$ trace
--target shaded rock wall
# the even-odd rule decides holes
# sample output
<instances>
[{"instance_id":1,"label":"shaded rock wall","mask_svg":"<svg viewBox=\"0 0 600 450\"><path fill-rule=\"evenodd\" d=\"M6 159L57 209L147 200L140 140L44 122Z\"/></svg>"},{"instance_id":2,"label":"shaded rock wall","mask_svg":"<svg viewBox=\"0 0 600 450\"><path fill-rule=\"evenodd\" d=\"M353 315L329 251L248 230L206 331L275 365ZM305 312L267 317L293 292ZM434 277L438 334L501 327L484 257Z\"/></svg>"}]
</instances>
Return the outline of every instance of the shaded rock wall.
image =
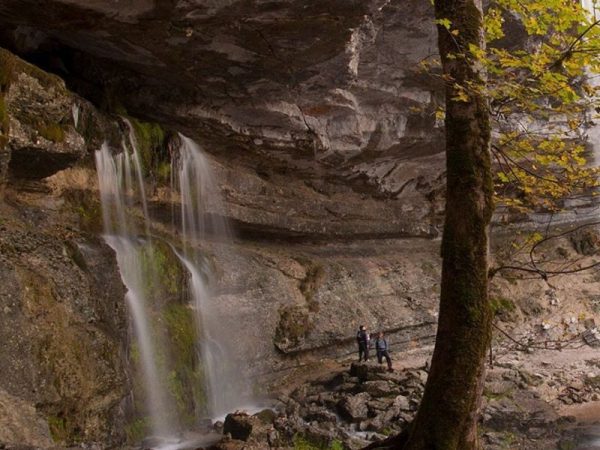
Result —
<instances>
[{"instance_id":1,"label":"shaded rock wall","mask_svg":"<svg viewBox=\"0 0 600 450\"><path fill-rule=\"evenodd\" d=\"M61 80L21 61L4 50L0 50L0 69L5 74L10 70L8 87L4 90L2 98L9 120L8 139L4 147L3 194L0 204L0 281L3 287L0 297L0 356L3 368L0 372L0 396L4 407L0 423L0 442L48 447L54 443L102 442L108 445L123 441L123 428L119 425L124 416L123 401L128 391L127 371L125 357L128 327L123 299L125 293L112 250L97 235L86 232L86 216L97 215L98 211L88 210L83 202L72 203L67 195L54 195L51 186L43 178L63 170L77 162L84 163L89 151L96 143L91 135L83 135L87 127L110 138L110 133L92 122L108 124L88 103L68 92ZM62 185L62 192L70 192L71 186L56 179L55 186ZM72 112L74 107L80 108L80 117L76 124ZM113 132L119 129L113 122Z\"/></svg>"}]
</instances>

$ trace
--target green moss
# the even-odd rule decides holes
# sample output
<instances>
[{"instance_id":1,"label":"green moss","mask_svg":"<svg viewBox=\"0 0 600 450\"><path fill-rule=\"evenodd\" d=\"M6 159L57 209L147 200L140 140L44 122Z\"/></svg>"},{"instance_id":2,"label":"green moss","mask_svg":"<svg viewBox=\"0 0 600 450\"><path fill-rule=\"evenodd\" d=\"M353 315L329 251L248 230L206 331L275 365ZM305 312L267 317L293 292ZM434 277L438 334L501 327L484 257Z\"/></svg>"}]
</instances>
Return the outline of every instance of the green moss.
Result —
<instances>
[{"instance_id":1,"label":"green moss","mask_svg":"<svg viewBox=\"0 0 600 450\"><path fill-rule=\"evenodd\" d=\"M0 149L4 148L8 142L9 128L10 121L9 120L8 110L5 99L5 96L9 88L13 77L15 58L12 54L1 49L0 50Z\"/></svg>"},{"instance_id":2,"label":"green moss","mask_svg":"<svg viewBox=\"0 0 600 450\"><path fill-rule=\"evenodd\" d=\"M185 275L182 270L180 261L174 254L169 245L161 241L154 241L151 245L147 245L141 250L142 262L142 270L144 277L148 282L145 287L147 298L153 299L153 304L158 305L167 299L180 299L182 295L182 288Z\"/></svg>"},{"instance_id":3,"label":"green moss","mask_svg":"<svg viewBox=\"0 0 600 450\"><path fill-rule=\"evenodd\" d=\"M157 179L161 184L166 184L170 183L171 173L171 166L170 162L159 162L158 166L156 171Z\"/></svg>"},{"instance_id":4,"label":"green moss","mask_svg":"<svg viewBox=\"0 0 600 450\"><path fill-rule=\"evenodd\" d=\"M54 442L65 442L69 438L69 434L67 429L66 418L51 415L47 417L47 421L50 433L52 438Z\"/></svg>"},{"instance_id":5,"label":"green moss","mask_svg":"<svg viewBox=\"0 0 600 450\"><path fill-rule=\"evenodd\" d=\"M166 133L158 123L145 122L129 117L134 130L141 158L142 167L145 174L156 173L160 163L165 162L166 150L165 145L166 137Z\"/></svg>"},{"instance_id":6,"label":"green moss","mask_svg":"<svg viewBox=\"0 0 600 450\"><path fill-rule=\"evenodd\" d=\"M484 387L483 396L490 401L495 401L507 398L512 398L514 393L514 388L509 386L503 391L499 392L495 392L491 391L486 387Z\"/></svg>"},{"instance_id":7,"label":"green moss","mask_svg":"<svg viewBox=\"0 0 600 450\"><path fill-rule=\"evenodd\" d=\"M191 366L194 362L195 348L195 344L197 340L197 333L192 310L183 304L173 303L167 306L164 313L164 317L171 340L174 347L173 347L182 363L185 363Z\"/></svg>"},{"instance_id":8,"label":"green moss","mask_svg":"<svg viewBox=\"0 0 600 450\"><path fill-rule=\"evenodd\" d=\"M14 71L16 63L16 57L9 52L3 49L0 49L0 93L6 93L11 83L14 76Z\"/></svg>"},{"instance_id":9,"label":"green moss","mask_svg":"<svg viewBox=\"0 0 600 450\"><path fill-rule=\"evenodd\" d=\"M507 316L516 310L515 303L511 300L507 298L503 297L490 297L490 306L494 315L499 316Z\"/></svg>"},{"instance_id":10,"label":"green moss","mask_svg":"<svg viewBox=\"0 0 600 450\"><path fill-rule=\"evenodd\" d=\"M198 363L196 348L198 336L192 309L185 305L177 303L172 303L167 305L163 313L164 320L166 324L173 359L171 370L168 377L168 389L177 407L179 419L188 425L192 425L195 419L195 411L203 409L206 405L206 398L203 388L203 375L202 368Z\"/></svg>"},{"instance_id":11,"label":"green moss","mask_svg":"<svg viewBox=\"0 0 600 450\"><path fill-rule=\"evenodd\" d=\"M125 426L125 431L127 438L127 442L130 444L134 444L141 441L144 437L148 435L150 428L149 423L149 419L146 417L140 417L135 419L131 422Z\"/></svg>"},{"instance_id":12,"label":"green moss","mask_svg":"<svg viewBox=\"0 0 600 450\"><path fill-rule=\"evenodd\" d=\"M312 438L306 435L301 434L297 433L292 438L293 445L294 450L343 450L343 443L337 440L334 440L330 443Z\"/></svg>"},{"instance_id":13,"label":"green moss","mask_svg":"<svg viewBox=\"0 0 600 450\"><path fill-rule=\"evenodd\" d=\"M50 124L42 125L38 127L38 131L41 136L50 141L55 143L59 143L64 142L65 138L65 132L62 125L54 123L55 124Z\"/></svg>"},{"instance_id":14,"label":"green moss","mask_svg":"<svg viewBox=\"0 0 600 450\"><path fill-rule=\"evenodd\" d=\"M63 196L67 201L79 218L79 227L83 230L96 234L97 233L101 233L103 229L103 221L101 205L97 197L89 192L76 189L72 189L64 192Z\"/></svg>"},{"instance_id":15,"label":"green moss","mask_svg":"<svg viewBox=\"0 0 600 450\"><path fill-rule=\"evenodd\" d=\"M393 429L389 427L385 427L385 428L381 430L381 434L385 435L386 436L390 436L395 433Z\"/></svg>"},{"instance_id":16,"label":"green moss","mask_svg":"<svg viewBox=\"0 0 600 450\"><path fill-rule=\"evenodd\" d=\"M138 364L140 360L140 351L138 345L134 342L135 343L131 343L129 350L129 355L130 359L134 364Z\"/></svg>"},{"instance_id":17,"label":"green moss","mask_svg":"<svg viewBox=\"0 0 600 450\"><path fill-rule=\"evenodd\" d=\"M560 441L558 445L558 450L574 450L577 448L577 444L575 442L571 441Z\"/></svg>"},{"instance_id":18,"label":"green moss","mask_svg":"<svg viewBox=\"0 0 600 450\"><path fill-rule=\"evenodd\" d=\"M9 88L11 83L15 77L15 73L24 73L29 76L36 79L45 89L53 88L62 91L66 90L63 80L56 75L47 72L34 65L27 63L4 49L0 49L0 91L5 92Z\"/></svg>"},{"instance_id":19,"label":"green moss","mask_svg":"<svg viewBox=\"0 0 600 450\"><path fill-rule=\"evenodd\" d=\"M9 127L9 117L4 97L4 94L0 93L0 149L4 148L4 146L8 143Z\"/></svg>"},{"instance_id":20,"label":"green moss","mask_svg":"<svg viewBox=\"0 0 600 450\"><path fill-rule=\"evenodd\" d=\"M430 261L423 261L421 265L421 270L422 270L424 274L435 276L439 275L439 271L437 267Z\"/></svg>"}]
</instances>

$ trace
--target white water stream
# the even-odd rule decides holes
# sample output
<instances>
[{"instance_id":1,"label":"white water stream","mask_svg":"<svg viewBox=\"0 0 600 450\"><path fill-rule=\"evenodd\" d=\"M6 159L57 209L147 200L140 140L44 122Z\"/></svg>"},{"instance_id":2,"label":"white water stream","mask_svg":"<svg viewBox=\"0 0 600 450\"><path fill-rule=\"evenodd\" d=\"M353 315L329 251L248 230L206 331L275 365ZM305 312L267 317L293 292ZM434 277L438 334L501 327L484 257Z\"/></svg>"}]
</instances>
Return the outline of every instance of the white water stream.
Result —
<instances>
[{"instance_id":1,"label":"white water stream","mask_svg":"<svg viewBox=\"0 0 600 450\"><path fill-rule=\"evenodd\" d=\"M145 388L146 407L150 420L153 434L164 436L172 434L175 429L169 418L170 407L165 388L162 382L165 378L160 369L156 359L157 354L151 330L151 325L147 311L148 307L145 288L147 282L142 271L143 264L142 257L143 246L147 244L147 236L138 237L135 225L126 210L135 203L136 193L133 186L129 151L124 145L122 153L113 156L105 143L100 150L95 153L104 222L105 242L114 249L122 278L127 289L126 298L128 309L133 322L135 341L139 349L139 357ZM142 184L137 196L145 203ZM133 160L138 159L137 148L133 147ZM136 177L141 178L141 173L136 164ZM143 222L147 222L146 215Z\"/></svg>"},{"instance_id":2,"label":"white water stream","mask_svg":"<svg viewBox=\"0 0 600 450\"><path fill-rule=\"evenodd\" d=\"M211 276L196 245L206 239L208 232L219 240L223 248L232 247L232 237L227 221L218 213L223 211L219 193L208 161L197 144L187 137L180 135L181 145L177 156L172 163L173 170L176 174L174 180L178 186L181 197L181 219L183 235L184 254L177 254L191 276L191 291L194 301L199 335L201 339L200 352L205 372L205 390L207 394L207 408L209 416L215 418L231 411L242 404L246 387L240 371L231 355L231 334L224 331L215 306L215 299L206 285L202 274Z\"/></svg>"},{"instance_id":3,"label":"white water stream","mask_svg":"<svg viewBox=\"0 0 600 450\"><path fill-rule=\"evenodd\" d=\"M180 424L174 423L174 407L168 387L164 358L170 351L160 347L166 345L151 316L151 298L147 287L159 276L148 272L143 259L154 251L149 225L148 212L141 161L133 128L128 121L129 131L128 142L123 144L120 152L113 154L106 143L95 153L103 215L105 241L115 250L121 275L127 290L126 299L132 322L144 391L145 411L149 419L150 433L177 446ZM229 333L224 332L215 297L211 292L211 274L206 263L205 243L208 237L218 242L221 251L228 252L233 247L228 222L223 218L220 197L212 176L209 162L192 140L180 135L181 147L172 160L172 186L179 190L181 207L182 251L176 251L176 243L168 242L189 275L188 290L192 296L198 336L197 351L202 368L206 405L197 405L196 417L221 417L248 402L246 386L240 370L231 356L231 341ZM135 218L135 211L141 211L142 217Z\"/></svg>"}]
</instances>

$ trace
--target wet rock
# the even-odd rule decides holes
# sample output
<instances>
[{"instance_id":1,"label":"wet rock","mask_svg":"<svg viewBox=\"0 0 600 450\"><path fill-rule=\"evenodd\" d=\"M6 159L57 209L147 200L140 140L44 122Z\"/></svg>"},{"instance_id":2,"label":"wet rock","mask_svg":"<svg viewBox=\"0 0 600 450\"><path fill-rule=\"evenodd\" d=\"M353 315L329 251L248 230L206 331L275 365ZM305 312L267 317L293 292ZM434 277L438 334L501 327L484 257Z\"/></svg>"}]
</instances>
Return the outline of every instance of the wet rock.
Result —
<instances>
[{"instance_id":1,"label":"wet rock","mask_svg":"<svg viewBox=\"0 0 600 450\"><path fill-rule=\"evenodd\" d=\"M231 413L226 416L223 429L223 434L230 434L234 440L247 441L259 425L260 421L258 418L244 413Z\"/></svg>"},{"instance_id":2,"label":"wet rock","mask_svg":"<svg viewBox=\"0 0 600 450\"><path fill-rule=\"evenodd\" d=\"M271 409L265 409L253 415L257 418L264 424L272 424L278 415Z\"/></svg>"},{"instance_id":3,"label":"wet rock","mask_svg":"<svg viewBox=\"0 0 600 450\"><path fill-rule=\"evenodd\" d=\"M311 422L315 421L322 424L327 423L331 423L335 424L337 422L337 418L335 414L329 411L325 408L317 407L310 407L303 416L307 422Z\"/></svg>"}]
</instances>

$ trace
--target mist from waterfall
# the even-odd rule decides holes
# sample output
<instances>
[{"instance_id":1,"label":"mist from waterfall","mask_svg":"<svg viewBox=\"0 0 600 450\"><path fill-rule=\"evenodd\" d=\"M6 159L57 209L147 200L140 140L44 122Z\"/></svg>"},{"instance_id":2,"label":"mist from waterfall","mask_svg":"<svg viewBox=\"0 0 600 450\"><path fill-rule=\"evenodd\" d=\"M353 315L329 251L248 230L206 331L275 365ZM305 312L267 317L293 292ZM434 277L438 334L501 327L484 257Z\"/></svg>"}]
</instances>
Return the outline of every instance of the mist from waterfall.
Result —
<instances>
[{"instance_id":1,"label":"mist from waterfall","mask_svg":"<svg viewBox=\"0 0 600 450\"><path fill-rule=\"evenodd\" d=\"M139 349L139 359L144 387L147 413L150 419L150 426L153 434L163 436L171 435L176 428L172 422L169 414L172 410L164 384L165 375L161 370L157 361L157 350L148 311L148 301L146 297L147 275L142 271L143 263L143 252L147 250L149 236L147 235L148 223L147 209L140 163L137 147L131 142L131 152L124 143L121 153L113 156L106 142L95 154L104 225L104 239L115 251L120 272L124 283L127 289L126 298L128 309L132 318L135 341ZM144 224L142 237L139 237L134 221L128 214L128 209L132 208L136 202L141 202L144 214L143 219Z\"/></svg>"},{"instance_id":2,"label":"mist from waterfall","mask_svg":"<svg viewBox=\"0 0 600 450\"><path fill-rule=\"evenodd\" d=\"M206 239L208 234L221 242L221 248L231 248L232 238L228 222L220 214L223 210L219 192L213 178L210 164L198 145L190 139L180 134L181 145L172 162L173 177L172 181L177 187L181 196L181 219L184 254L177 254L191 276L191 291L194 300L198 332L201 337L200 356L204 366L205 378L205 391L207 395L207 409L210 417L218 417L242 405L248 390L245 385L244 378L231 355L231 332L223 329L215 303L215 299L205 281L205 277L211 278L210 270L197 246Z\"/></svg>"}]
</instances>

